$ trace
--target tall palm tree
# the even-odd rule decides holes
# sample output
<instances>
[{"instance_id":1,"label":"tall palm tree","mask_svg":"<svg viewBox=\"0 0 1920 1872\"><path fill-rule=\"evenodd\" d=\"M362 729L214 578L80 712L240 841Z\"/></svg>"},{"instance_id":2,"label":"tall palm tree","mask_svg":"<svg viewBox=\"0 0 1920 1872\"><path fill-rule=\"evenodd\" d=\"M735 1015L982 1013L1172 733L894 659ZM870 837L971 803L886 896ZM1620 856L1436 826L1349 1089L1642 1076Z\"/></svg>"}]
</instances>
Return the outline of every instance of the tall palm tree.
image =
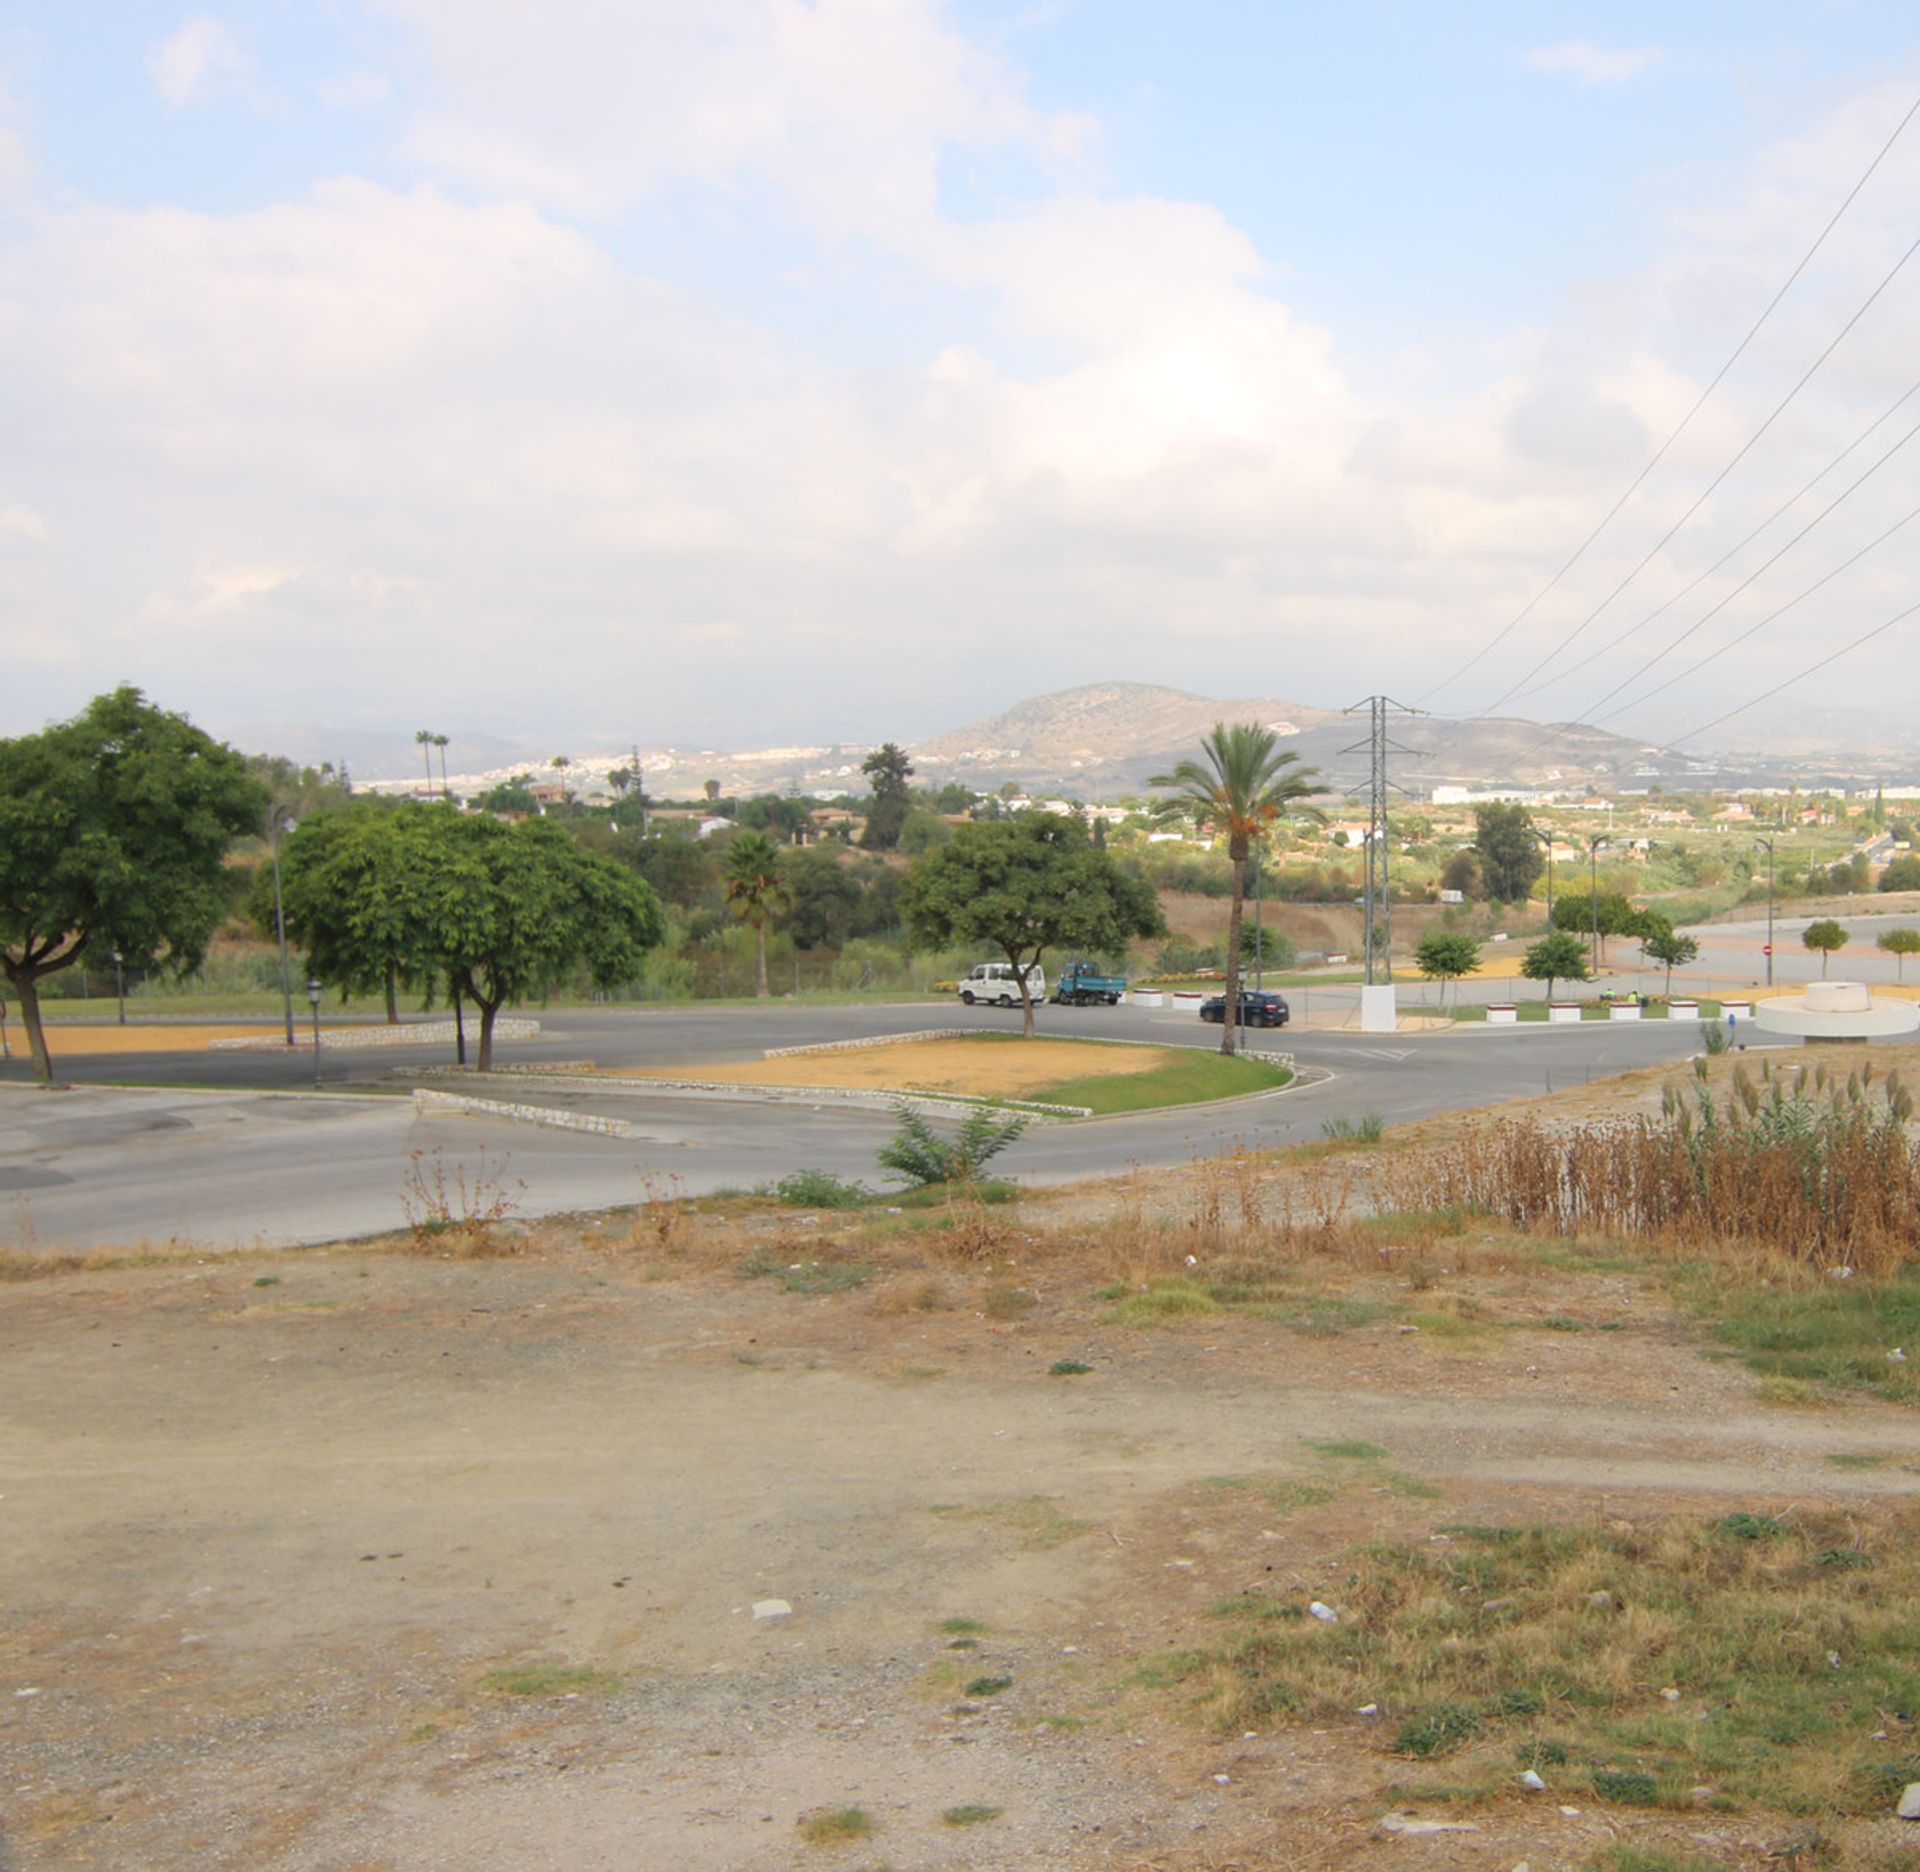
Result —
<instances>
[{"instance_id":1,"label":"tall palm tree","mask_svg":"<svg viewBox=\"0 0 1920 1872\"><path fill-rule=\"evenodd\" d=\"M747 828L734 835L726 857L726 896L735 916L756 932L756 995L765 999L769 994L766 953L766 937L769 924L792 907L792 892L779 867L777 846L766 833Z\"/></svg>"},{"instance_id":2,"label":"tall palm tree","mask_svg":"<svg viewBox=\"0 0 1920 1872\"><path fill-rule=\"evenodd\" d=\"M414 737L416 744L422 746L426 770L426 776L429 796L432 788L432 746L434 738L432 731L423 728L417 731Z\"/></svg>"},{"instance_id":3,"label":"tall palm tree","mask_svg":"<svg viewBox=\"0 0 1920 1872\"><path fill-rule=\"evenodd\" d=\"M450 799L450 791L448 783L446 756L446 749L449 743L449 737L444 734L435 734L432 738L432 746L440 751L443 799ZM429 782L432 774L429 768Z\"/></svg>"},{"instance_id":4,"label":"tall palm tree","mask_svg":"<svg viewBox=\"0 0 1920 1872\"><path fill-rule=\"evenodd\" d=\"M1278 750L1276 733L1255 723L1217 724L1201 743L1201 759L1183 759L1169 773L1151 778L1149 785L1175 791L1158 809L1162 817L1188 813L1226 834L1232 877L1221 1053L1231 1055L1237 1051L1243 916L1247 862L1254 847L1285 813L1321 819L1322 813L1298 803L1320 789L1316 768L1295 768L1298 754Z\"/></svg>"}]
</instances>

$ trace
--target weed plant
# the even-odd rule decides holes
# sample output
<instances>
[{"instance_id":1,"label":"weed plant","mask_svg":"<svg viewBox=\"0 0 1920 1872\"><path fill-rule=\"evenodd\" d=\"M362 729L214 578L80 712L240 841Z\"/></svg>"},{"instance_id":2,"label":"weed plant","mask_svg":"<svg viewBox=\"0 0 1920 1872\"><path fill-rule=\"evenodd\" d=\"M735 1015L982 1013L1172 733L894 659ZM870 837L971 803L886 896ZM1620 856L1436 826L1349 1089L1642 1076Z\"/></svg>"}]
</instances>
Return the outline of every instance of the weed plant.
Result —
<instances>
[{"instance_id":1,"label":"weed plant","mask_svg":"<svg viewBox=\"0 0 1920 1872\"><path fill-rule=\"evenodd\" d=\"M984 1165L1023 1135L1029 1121L1023 1115L1003 1120L985 1106L969 1112L951 1141L940 1136L926 1119L903 1103L895 1106L900 1129L877 1153L879 1163L916 1186L965 1183L976 1179Z\"/></svg>"}]
</instances>

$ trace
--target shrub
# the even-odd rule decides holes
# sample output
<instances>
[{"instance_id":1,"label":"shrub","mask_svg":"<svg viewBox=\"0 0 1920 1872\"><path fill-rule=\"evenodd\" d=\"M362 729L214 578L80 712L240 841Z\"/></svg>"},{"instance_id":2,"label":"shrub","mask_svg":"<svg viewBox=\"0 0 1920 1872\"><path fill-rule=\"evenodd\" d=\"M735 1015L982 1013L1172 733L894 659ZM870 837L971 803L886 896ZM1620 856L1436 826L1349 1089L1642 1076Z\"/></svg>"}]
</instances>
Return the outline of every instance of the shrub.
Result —
<instances>
[{"instance_id":1,"label":"shrub","mask_svg":"<svg viewBox=\"0 0 1920 1872\"><path fill-rule=\"evenodd\" d=\"M971 1182L987 1162L1014 1143L1025 1131L1029 1120L1024 1116L1002 1119L985 1106L969 1112L952 1141L942 1138L922 1116L903 1103L895 1107L901 1127L876 1155L879 1164L917 1186Z\"/></svg>"}]
</instances>

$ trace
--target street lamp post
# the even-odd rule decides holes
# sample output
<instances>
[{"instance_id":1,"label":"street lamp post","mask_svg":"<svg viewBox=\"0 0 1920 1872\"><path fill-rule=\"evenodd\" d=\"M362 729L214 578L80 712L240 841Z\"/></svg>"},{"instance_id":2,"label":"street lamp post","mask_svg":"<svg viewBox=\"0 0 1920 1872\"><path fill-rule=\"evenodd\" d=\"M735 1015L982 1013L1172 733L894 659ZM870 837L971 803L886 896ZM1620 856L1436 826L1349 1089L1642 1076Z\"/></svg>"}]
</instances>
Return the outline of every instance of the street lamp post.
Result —
<instances>
[{"instance_id":1,"label":"street lamp post","mask_svg":"<svg viewBox=\"0 0 1920 1872\"><path fill-rule=\"evenodd\" d=\"M1533 836L1544 845L1546 856L1546 903L1548 926L1552 928L1554 898L1553 879L1553 835L1536 827L1528 827Z\"/></svg>"},{"instance_id":2,"label":"street lamp post","mask_svg":"<svg viewBox=\"0 0 1920 1872\"><path fill-rule=\"evenodd\" d=\"M1765 951L1765 978L1768 989L1774 985L1774 923L1775 907L1774 884L1774 839L1767 837L1756 837L1755 844L1766 849L1768 856L1768 888L1767 939Z\"/></svg>"},{"instance_id":3,"label":"street lamp post","mask_svg":"<svg viewBox=\"0 0 1920 1872\"><path fill-rule=\"evenodd\" d=\"M114 966L116 979L116 995L118 1011L118 1024L124 1026L126 1022L123 963L123 955L119 950L110 952L110 958Z\"/></svg>"},{"instance_id":4,"label":"street lamp post","mask_svg":"<svg viewBox=\"0 0 1920 1872\"><path fill-rule=\"evenodd\" d=\"M321 1085L320 1068L320 1035L319 1010L322 993L322 984L316 979L310 979L307 983L307 993L312 1013L313 1056L313 1081L315 1091L319 1090Z\"/></svg>"},{"instance_id":5,"label":"street lamp post","mask_svg":"<svg viewBox=\"0 0 1920 1872\"><path fill-rule=\"evenodd\" d=\"M1590 866L1590 905L1592 932L1592 970L1597 979L1600 967L1600 935L1598 921L1597 869L1597 850L1609 842L1605 836L1597 834L1589 836Z\"/></svg>"},{"instance_id":6,"label":"street lamp post","mask_svg":"<svg viewBox=\"0 0 1920 1872\"><path fill-rule=\"evenodd\" d=\"M282 806L275 806L269 815L268 830L272 868L276 932L283 991L283 1008L285 1043L290 1048L296 1045L291 998L291 980L283 910L278 846L281 832L293 829L295 822Z\"/></svg>"}]
</instances>

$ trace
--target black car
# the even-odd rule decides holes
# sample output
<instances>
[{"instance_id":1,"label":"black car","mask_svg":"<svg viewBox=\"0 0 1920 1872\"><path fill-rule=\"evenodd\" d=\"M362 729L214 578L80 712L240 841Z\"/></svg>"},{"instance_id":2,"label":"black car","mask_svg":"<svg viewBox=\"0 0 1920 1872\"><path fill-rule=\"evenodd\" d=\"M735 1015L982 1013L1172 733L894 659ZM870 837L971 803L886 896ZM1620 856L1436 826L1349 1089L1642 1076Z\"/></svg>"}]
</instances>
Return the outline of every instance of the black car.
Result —
<instances>
[{"instance_id":1,"label":"black car","mask_svg":"<svg viewBox=\"0 0 1920 1872\"><path fill-rule=\"evenodd\" d=\"M1239 999L1239 1025L1246 1027L1264 1026L1269 1028L1285 1026L1289 1019L1289 1007L1283 995L1273 991L1242 989ZM1224 1024L1226 1009L1225 993L1209 998L1200 1005L1200 1016L1203 1020Z\"/></svg>"}]
</instances>

